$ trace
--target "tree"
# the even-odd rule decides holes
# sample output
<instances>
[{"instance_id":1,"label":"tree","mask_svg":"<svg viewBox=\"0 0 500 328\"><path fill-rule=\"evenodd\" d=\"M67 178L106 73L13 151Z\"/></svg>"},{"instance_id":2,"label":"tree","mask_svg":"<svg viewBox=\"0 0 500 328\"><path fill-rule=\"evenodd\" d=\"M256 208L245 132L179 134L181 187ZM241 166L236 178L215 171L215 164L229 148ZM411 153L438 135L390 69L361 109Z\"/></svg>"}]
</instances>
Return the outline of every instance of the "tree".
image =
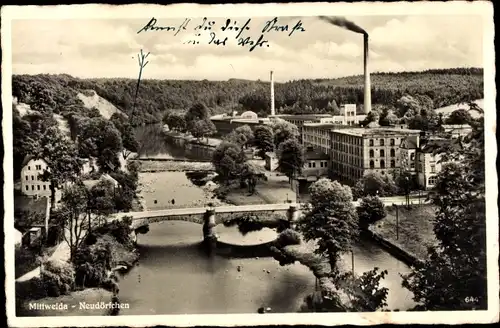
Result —
<instances>
[{"instance_id":1,"label":"tree","mask_svg":"<svg viewBox=\"0 0 500 328\"><path fill-rule=\"evenodd\" d=\"M132 152L137 152L139 147L137 139L136 139L134 130L128 119L123 113L116 112L111 116L110 120L116 128L120 133L123 145L122 154L125 160Z\"/></svg>"},{"instance_id":2,"label":"tree","mask_svg":"<svg viewBox=\"0 0 500 328\"><path fill-rule=\"evenodd\" d=\"M167 113L163 118L163 123L168 125L169 129L180 132L185 132L187 129L187 125L186 120L184 115L179 113Z\"/></svg>"},{"instance_id":3,"label":"tree","mask_svg":"<svg viewBox=\"0 0 500 328\"><path fill-rule=\"evenodd\" d=\"M278 170L283 173L288 177L290 182L292 181L293 177L302 173L302 169L305 163L304 151L302 145L295 139L289 139L281 143L278 150Z\"/></svg>"},{"instance_id":4,"label":"tree","mask_svg":"<svg viewBox=\"0 0 500 328\"><path fill-rule=\"evenodd\" d=\"M434 230L438 243L437 247L430 247L428 256L424 262L418 265L407 275L403 275L403 286L409 289L414 295L414 300L419 303L418 308L424 310L461 310L486 309L488 303L487 296L486 263L486 229L485 196L484 184L485 180L484 131L483 119L469 121L473 131L466 137L450 143L440 150L444 164L442 170L438 173L435 188L431 191L430 198L437 207ZM481 112L482 110L471 104L473 108Z\"/></svg>"},{"instance_id":5,"label":"tree","mask_svg":"<svg viewBox=\"0 0 500 328\"><path fill-rule=\"evenodd\" d=\"M383 309L387 304L386 302L389 290L387 287L380 287L380 281L384 279L388 272L386 269L379 272L379 270L376 266L374 269L363 273L361 276L353 277L352 272L345 273L341 279L344 283L343 290L347 294L351 302L351 305L348 310L355 312L374 312Z\"/></svg>"},{"instance_id":6,"label":"tree","mask_svg":"<svg viewBox=\"0 0 500 328\"><path fill-rule=\"evenodd\" d=\"M45 160L47 164L47 168L41 175L41 180L50 182L51 198L51 210L54 209L56 197L56 190L66 182L73 182L77 180L81 172L82 162L75 156L77 152L76 147L72 141L64 136L62 134L57 127L52 127L40 138L38 151L34 154L35 158L41 158Z\"/></svg>"},{"instance_id":7,"label":"tree","mask_svg":"<svg viewBox=\"0 0 500 328\"><path fill-rule=\"evenodd\" d=\"M196 103L192 106L191 106L185 115L185 120L187 124L189 130L192 130L192 125L195 122L202 120L203 121L209 120L210 112L210 111L207 106L203 103L199 102L200 103Z\"/></svg>"},{"instance_id":8,"label":"tree","mask_svg":"<svg viewBox=\"0 0 500 328\"><path fill-rule=\"evenodd\" d=\"M299 133L297 126L293 124L283 120L279 120L272 125L275 146L278 147L282 142L293 139L298 139L300 134Z\"/></svg>"},{"instance_id":9,"label":"tree","mask_svg":"<svg viewBox=\"0 0 500 328\"><path fill-rule=\"evenodd\" d=\"M369 225L374 223L386 217L387 214L383 203L378 196L367 196L362 198L359 205L357 209L360 227L366 229Z\"/></svg>"},{"instance_id":10,"label":"tree","mask_svg":"<svg viewBox=\"0 0 500 328\"><path fill-rule=\"evenodd\" d=\"M453 111L446 120L447 125L448 124L468 124L472 119L472 117L468 110L464 109L458 109L454 111Z\"/></svg>"},{"instance_id":11,"label":"tree","mask_svg":"<svg viewBox=\"0 0 500 328\"><path fill-rule=\"evenodd\" d=\"M337 275L339 271L337 264L341 254L350 250L353 241L356 237L358 232L358 220L352 197L351 189L349 187L328 179L322 178L310 186L310 208L305 214L303 218L299 220L297 227L307 241L314 240L317 244L317 248L315 252L323 256L329 260L332 276Z\"/></svg>"},{"instance_id":12,"label":"tree","mask_svg":"<svg viewBox=\"0 0 500 328\"><path fill-rule=\"evenodd\" d=\"M252 143L254 139L254 134L251 128L247 125L242 125L244 126L237 127L234 131L236 134L242 136L241 139L243 140L244 138L245 142L242 145L244 149L246 146Z\"/></svg>"},{"instance_id":13,"label":"tree","mask_svg":"<svg viewBox=\"0 0 500 328\"><path fill-rule=\"evenodd\" d=\"M99 218L100 217L105 217L111 214L115 211L115 205L114 200L115 188L112 182L108 180L101 180L95 185L90 188L87 192L87 200L88 222L89 230L91 230L91 226L92 214Z\"/></svg>"},{"instance_id":14,"label":"tree","mask_svg":"<svg viewBox=\"0 0 500 328\"><path fill-rule=\"evenodd\" d=\"M369 172L357 181L353 189L356 198L367 196L375 196L377 195L382 197L395 195L397 192L397 188L395 183L391 176L387 174L383 176L377 172Z\"/></svg>"},{"instance_id":15,"label":"tree","mask_svg":"<svg viewBox=\"0 0 500 328\"><path fill-rule=\"evenodd\" d=\"M221 177L223 181L227 183L232 180L240 177L246 158L244 153L240 146L236 144L223 141L216 149L213 155L212 162L215 168L216 173Z\"/></svg>"},{"instance_id":16,"label":"tree","mask_svg":"<svg viewBox=\"0 0 500 328\"><path fill-rule=\"evenodd\" d=\"M271 127L263 125L256 127L254 134L254 144L258 150L258 154L261 158L265 158L265 153L270 152L274 150L273 139L273 131Z\"/></svg>"},{"instance_id":17,"label":"tree","mask_svg":"<svg viewBox=\"0 0 500 328\"><path fill-rule=\"evenodd\" d=\"M81 127L81 132L79 138L79 152L82 157L93 157L97 158L97 163L102 171L107 172L113 171L120 166L118 154L123 148L121 134L114 125L114 124L102 118L91 118L83 121Z\"/></svg>"},{"instance_id":18,"label":"tree","mask_svg":"<svg viewBox=\"0 0 500 328\"><path fill-rule=\"evenodd\" d=\"M83 243L89 231L85 228L84 223L87 213L87 191L81 182L71 185L64 190L61 200L61 207L53 213L51 220L64 229L64 239L67 243L70 249L70 257L72 261L76 253Z\"/></svg>"},{"instance_id":19,"label":"tree","mask_svg":"<svg viewBox=\"0 0 500 328\"><path fill-rule=\"evenodd\" d=\"M198 120L193 122L192 124L191 131L190 131L193 136L199 140L202 138L208 137L212 135L217 131L214 124L210 120L206 119L202 119L204 120Z\"/></svg>"}]
</instances>

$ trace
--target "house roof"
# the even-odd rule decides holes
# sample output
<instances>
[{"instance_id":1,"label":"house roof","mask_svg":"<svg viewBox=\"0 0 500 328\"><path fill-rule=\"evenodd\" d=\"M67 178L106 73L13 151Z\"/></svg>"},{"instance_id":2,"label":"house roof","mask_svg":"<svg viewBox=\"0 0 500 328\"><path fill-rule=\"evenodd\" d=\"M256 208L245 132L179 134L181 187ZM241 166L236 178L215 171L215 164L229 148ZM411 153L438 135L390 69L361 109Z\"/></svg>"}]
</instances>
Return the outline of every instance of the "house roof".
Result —
<instances>
[{"instance_id":1,"label":"house roof","mask_svg":"<svg viewBox=\"0 0 500 328\"><path fill-rule=\"evenodd\" d=\"M434 139L422 140L421 144L420 151L424 153L432 153L440 149L444 146L450 144L450 139L436 138Z\"/></svg>"},{"instance_id":2,"label":"house roof","mask_svg":"<svg viewBox=\"0 0 500 328\"><path fill-rule=\"evenodd\" d=\"M38 159L33 155L26 155L23 160L21 167L23 167L27 165L31 160L36 159Z\"/></svg>"},{"instance_id":3,"label":"house roof","mask_svg":"<svg viewBox=\"0 0 500 328\"><path fill-rule=\"evenodd\" d=\"M418 136L409 136L405 138L401 144L401 148L408 149L414 149L418 148L417 143L418 145Z\"/></svg>"}]
</instances>

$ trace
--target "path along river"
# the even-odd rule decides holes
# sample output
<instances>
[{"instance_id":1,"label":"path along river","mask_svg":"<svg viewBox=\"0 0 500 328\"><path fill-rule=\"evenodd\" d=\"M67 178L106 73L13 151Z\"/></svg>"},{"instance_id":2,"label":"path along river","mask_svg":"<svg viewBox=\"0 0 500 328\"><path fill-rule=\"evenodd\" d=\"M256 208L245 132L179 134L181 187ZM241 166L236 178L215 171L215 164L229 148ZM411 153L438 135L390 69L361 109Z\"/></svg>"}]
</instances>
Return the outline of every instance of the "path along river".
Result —
<instances>
[{"instance_id":1,"label":"path along river","mask_svg":"<svg viewBox=\"0 0 500 328\"><path fill-rule=\"evenodd\" d=\"M197 248L202 238L202 226L193 223L170 221L151 224L149 233L138 236L138 243L141 256L138 265L122 278L120 284L120 300L130 305L128 309L122 309L121 315L144 314L201 314L224 313L255 313L260 306L271 307L273 312L294 312L298 310L304 297L314 291L315 279L310 270L299 264L281 267L273 258L229 258L225 256L217 256L209 258ZM378 267L389 271L382 284L389 288L388 309L406 310L414 305L411 293L402 287L399 274L408 272L409 268L369 240L359 240L354 247L354 269L358 274ZM163 172L159 179L152 179L162 190L167 185L169 190L176 195L176 205L193 201L191 197L202 197L203 193L186 178L182 179L179 172L172 172L176 179L168 179ZM242 236L236 228L225 228L219 224L217 231L222 241L236 241L247 244L255 244L272 240L277 235L274 231L267 229ZM153 198L161 199L163 195L153 194L145 198L146 206L156 207ZM342 261L346 269L352 269L351 255L347 254ZM173 154L166 148L155 153L167 157ZM151 182L151 173L146 173ZM150 185L149 189L155 189L155 185Z\"/></svg>"}]
</instances>

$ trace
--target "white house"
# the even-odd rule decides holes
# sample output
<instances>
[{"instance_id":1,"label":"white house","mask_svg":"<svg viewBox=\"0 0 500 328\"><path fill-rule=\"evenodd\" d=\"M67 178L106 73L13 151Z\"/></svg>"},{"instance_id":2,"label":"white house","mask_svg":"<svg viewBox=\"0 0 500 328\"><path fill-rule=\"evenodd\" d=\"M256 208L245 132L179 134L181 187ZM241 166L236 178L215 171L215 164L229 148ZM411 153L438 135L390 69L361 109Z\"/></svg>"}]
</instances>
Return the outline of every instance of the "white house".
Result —
<instances>
[{"instance_id":1,"label":"white house","mask_svg":"<svg viewBox=\"0 0 500 328\"><path fill-rule=\"evenodd\" d=\"M26 156L22 164L21 175L21 185L22 191L26 196L50 197L51 193L50 186L50 182L41 180L41 176L47 168L47 164L45 160L41 159L36 159L31 156Z\"/></svg>"}]
</instances>

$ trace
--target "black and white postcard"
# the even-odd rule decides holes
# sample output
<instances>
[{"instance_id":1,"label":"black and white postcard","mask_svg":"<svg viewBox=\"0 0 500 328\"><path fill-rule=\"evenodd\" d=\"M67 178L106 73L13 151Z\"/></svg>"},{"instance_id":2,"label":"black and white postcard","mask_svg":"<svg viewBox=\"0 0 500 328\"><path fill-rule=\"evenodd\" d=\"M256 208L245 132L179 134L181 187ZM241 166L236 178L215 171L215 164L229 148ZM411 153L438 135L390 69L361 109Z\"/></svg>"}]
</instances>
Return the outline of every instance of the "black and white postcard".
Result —
<instances>
[{"instance_id":1,"label":"black and white postcard","mask_svg":"<svg viewBox=\"0 0 500 328\"><path fill-rule=\"evenodd\" d=\"M486 323L498 321L499 309L496 107L493 5L487 1L461 2L432 2L197 5L130 5L4 6L1 13L2 76L5 261L8 322L13 326L40 327L111 325L221 326L279 324L370 325L385 323Z\"/></svg>"}]
</instances>

